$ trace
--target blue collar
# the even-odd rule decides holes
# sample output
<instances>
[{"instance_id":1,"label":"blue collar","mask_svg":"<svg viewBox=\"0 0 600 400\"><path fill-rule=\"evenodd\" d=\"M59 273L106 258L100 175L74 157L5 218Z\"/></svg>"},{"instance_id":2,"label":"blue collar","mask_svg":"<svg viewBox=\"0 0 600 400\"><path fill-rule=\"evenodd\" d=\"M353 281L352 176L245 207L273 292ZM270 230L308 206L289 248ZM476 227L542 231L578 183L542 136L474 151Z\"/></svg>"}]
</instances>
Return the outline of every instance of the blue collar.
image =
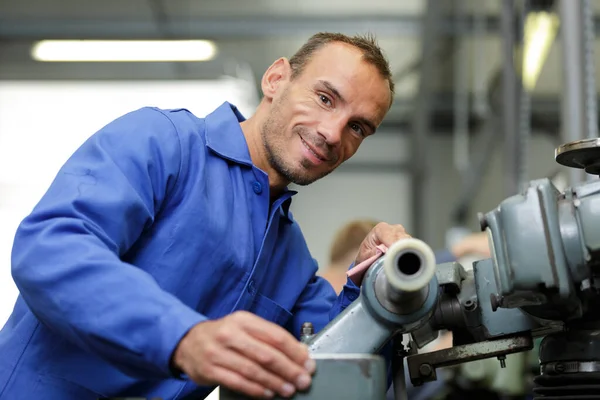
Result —
<instances>
[{"instance_id":1,"label":"blue collar","mask_svg":"<svg viewBox=\"0 0 600 400\"><path fill-rule=\"evenodd\" d=\"M222 157L240 164L252 166L252 162L246 141L239 123L245 121L245 117L240 113L237 107L227 102L225 102L205 118L206 128L206 138L207 146Z\"/></svg>"},{"instance_id":2,"label":"blue collar","mask_svg":"<svg viewBox=\"0 0 600 400\"><path fill-rule=\"evenodd\" d=\"M249 167L253 166L247 143L240 125L246 119L237 108L236 106L228 102L224 103L205 117L206 130L206 143L209 148L221 157L239 164L245 165ZM286 188L281 196L275 200L273 204L280 204L280 209L283 215L291 221L292 217L288 214L291 203L291 197L298 192Z\"/></svg>"}]
</instances>

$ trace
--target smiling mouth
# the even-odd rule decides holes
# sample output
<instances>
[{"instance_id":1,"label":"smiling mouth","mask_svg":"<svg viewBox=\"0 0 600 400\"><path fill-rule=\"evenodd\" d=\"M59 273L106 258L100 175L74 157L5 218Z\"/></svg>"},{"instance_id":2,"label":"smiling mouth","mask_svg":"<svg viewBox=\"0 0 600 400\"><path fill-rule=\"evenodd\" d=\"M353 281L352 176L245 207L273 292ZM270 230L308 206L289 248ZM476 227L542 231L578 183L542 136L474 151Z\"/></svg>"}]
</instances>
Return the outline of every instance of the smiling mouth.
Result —
<instances>
[{"instance_id":1,"label":"smiling mouth","mask_svg":"<svg viewBox=\"0 0 600 400\"><path fill-rule=\"evenodd\" d=\"M327 159L322 156L318 154L314 151L313 150L301 136L300 137L302 143L315 157L321 161L325 162L329 161Z\"/></svg>"}]
</instances>

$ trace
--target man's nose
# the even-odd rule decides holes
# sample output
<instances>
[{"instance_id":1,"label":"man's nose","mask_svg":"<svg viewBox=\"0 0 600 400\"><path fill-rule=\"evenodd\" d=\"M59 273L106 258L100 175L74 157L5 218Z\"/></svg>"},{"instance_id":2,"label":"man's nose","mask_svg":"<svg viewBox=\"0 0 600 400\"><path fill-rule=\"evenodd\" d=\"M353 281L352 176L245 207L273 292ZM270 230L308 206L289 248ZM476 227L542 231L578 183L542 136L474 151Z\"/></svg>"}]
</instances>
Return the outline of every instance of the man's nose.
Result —
<instances>
[{"instance_id":1,"label":"man's nose","mask_svg":"<svg viewBox=\"0 0 600 400\"><path fill-rule=\"evenodd\" d=\"M345 124L341 119L330 119L326 121L319 126L318 133L325 139L326 143L330 146L338 146L341 142L343 134L343 131Z\"/></svg>"}]
</instances>

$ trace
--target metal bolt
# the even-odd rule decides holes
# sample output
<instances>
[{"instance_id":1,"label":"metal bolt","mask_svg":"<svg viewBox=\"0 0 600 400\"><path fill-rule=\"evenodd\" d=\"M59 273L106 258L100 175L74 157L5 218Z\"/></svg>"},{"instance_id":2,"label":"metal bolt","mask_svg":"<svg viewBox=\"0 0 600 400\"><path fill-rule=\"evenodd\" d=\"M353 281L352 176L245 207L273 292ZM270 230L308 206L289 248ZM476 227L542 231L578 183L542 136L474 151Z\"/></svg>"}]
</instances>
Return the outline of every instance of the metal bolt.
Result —
<instances>
[{"instance_id":1,"label":"metal bolt","mask_svg":"<svg viewBox=\"0 0 600 400\"><path fill-rule=\"evenodd\" d=\"M426 364L420 364L419 371L420 375L425 377L430 376L433 372L432 366L429 364L424 363Z\"/></svg>"},{"instance_id":2,"label":"metal bolt","mask_svg":"<svg viewBox=\"0 0 600 400\"><path fill-rule=\"evenodd\" d=\"M502 355L501 355L497 357L500 362L501 369L506 367L506 356Z\"/></svg>"},{"instance_id":3,"label":"metal bolt","mask_svg":"<svg viewBox=\"0 0 600 400\"><path fill-rule=\"evenodd\" d=\"M562 363L556 363L554 366L554 371L557 373L564 373L565 371L565 365Z\"/></svg>"},{"instance_id":4,"label":"metal bolt","mask_svg":"<svg viewBox=\"0 0 600 400\"><path fill-rule=\"evenodd\" d=\"M470 311L474 310L476 307L476 303L472 300L468 299L464 304L464 306L465 310Z\"/></svg>"},{"instance_id":5,"label":"metal bolt","mask_svg":"<svg viewBox=\"0 0 600 400\"><path fill-rule=\"evenodd\" d=\"M488 224L484 214L480 212L476 214L480 225L481 230L484 231L488 226Z\"/></svg>"},{"instance_id":6,"label":"metal bolt","mask_svg":"<svg viewBox=\"0 0 600 400\"><path fill-rule=\"evenodd\" d=\"M581 290L584 291L589 290L591 287L591 283L590 279L584 279L581 283Z\"/></svg>"},{"instance_id":7,"label":"metal bolt","mask_svg":"<svg viewBox=\"0 0 600 400\"><path fill-rule=\"evenodd\" d=\"M303 323L301 328L302 330L302 334L308 334L306 335L313 334L314 334L314 327L312 323L310 322L307 322Z\"/></svg>"},{"instance_id":8,"label":"metal bolt","mask_svg":"<svg viewBox=\"0 0 600 400\"><path fill-rule=\"evenodd\" d=\"M494 312L500 307L501 303L501 297L497 294L492 293L490 296L491 307Z\"/></svg>"},{"instance_id":9,"label":"metal bolt","mask_svg":"<svg viewBox=\"0 0 600 400\"><path fill-rule=\"evenodd\" d=\"M313 336L314 332L314 327L312 323L310 322L304 322L301 327L300 340L301 342L305 342L307 341Z\"/></svg>"}]
</instances>

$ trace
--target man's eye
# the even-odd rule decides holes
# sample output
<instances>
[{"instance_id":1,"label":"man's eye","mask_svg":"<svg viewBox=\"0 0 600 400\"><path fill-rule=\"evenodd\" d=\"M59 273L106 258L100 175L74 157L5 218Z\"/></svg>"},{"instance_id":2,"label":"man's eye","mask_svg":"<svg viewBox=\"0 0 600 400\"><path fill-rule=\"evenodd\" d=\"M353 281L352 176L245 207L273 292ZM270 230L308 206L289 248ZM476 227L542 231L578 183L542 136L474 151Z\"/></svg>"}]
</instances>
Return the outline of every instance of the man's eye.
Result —
<instances>
[{"instance_id":1,"label":"man's eye","mask_svg":"<svg viewBox=\"0 0 600 400\"><path fill-rule=\"evenodd\" d=\"M331 101L327 96L323 95L319 95L320 100L325 104L327 105L331 105Z\"/></svg>"},{"instance_id":2,"label":"man's eye","mask_svg":"<svg viewBox=\"0 0 600 400\"><path fill-rule=\"evenodd\" d=\"M362 136L364 136L365 135L363 130L361 126L355 123L351 123L353 124L350 124L351 129L353 130Z\"/></svg>"}]
</instances>

